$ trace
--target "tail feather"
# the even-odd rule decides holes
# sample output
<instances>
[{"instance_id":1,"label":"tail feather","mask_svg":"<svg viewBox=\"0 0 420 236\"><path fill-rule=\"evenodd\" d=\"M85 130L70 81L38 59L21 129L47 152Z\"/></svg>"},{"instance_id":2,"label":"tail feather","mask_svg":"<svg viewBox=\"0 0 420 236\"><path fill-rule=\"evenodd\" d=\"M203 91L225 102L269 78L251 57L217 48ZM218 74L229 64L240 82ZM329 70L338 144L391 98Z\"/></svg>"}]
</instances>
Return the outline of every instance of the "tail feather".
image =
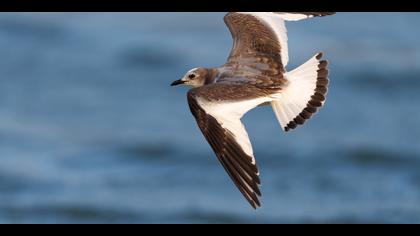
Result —
<instances>
[{"instance_id":1,"label":"tail feather","mask_svg":"<svg viewBox=\"0 0 420 236\"><path fill-rule=\"evenodd\" d=\"M299 125L303 125L307 120L311 118L313 114L317 112L319 107L323 107L328 89L328 62L324 60L321 60L323 54L319 53L302 65L294 70L287 73L285 76L288 81L288 83L284 89L279 93L275 95L275 99L271 104L274 112L282 128L286 132L297 127Z\"/></svg>"}]
</instances>

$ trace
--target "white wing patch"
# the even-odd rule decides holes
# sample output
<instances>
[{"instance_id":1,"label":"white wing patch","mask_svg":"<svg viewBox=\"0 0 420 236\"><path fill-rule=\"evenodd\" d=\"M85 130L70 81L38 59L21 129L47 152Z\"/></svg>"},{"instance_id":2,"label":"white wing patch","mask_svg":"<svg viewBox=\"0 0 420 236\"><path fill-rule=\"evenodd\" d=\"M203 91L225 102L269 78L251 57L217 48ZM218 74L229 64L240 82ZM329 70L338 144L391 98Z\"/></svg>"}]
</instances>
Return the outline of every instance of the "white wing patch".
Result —
<instances>
[{"instance_id":1,"label":"white wing patch","mask_svg":"<svg viewBox=\"0 0 420 236\"><path fill-rule=\"evenodd\" d=\"M296 13L282 13L278 12L280 13L274 13L274 14L279 16L285 20L288 21L297 21L306 19L314 17L313 15L300 14Z\"/></svg>"},{"instance_id":2,"label":"white wing patch","mask_svg":"<svg viewBox=\"0 0 420 236\"><path fill-rule=\"evenodd\" d=\"M200 106L204 109L207 114L215 118L223 128L229 130L234 136L236 141L241 147L246 154L253 158L252 164L256 164L255 163L252 146L250 141L246 130L240 119L242 118L245 113L259 105L265 102L271 101L271 98L261 98L237 102L225 102L221 103L209 102L206 100L198 98L197 101Z\"/></svg>"}]
</instances>

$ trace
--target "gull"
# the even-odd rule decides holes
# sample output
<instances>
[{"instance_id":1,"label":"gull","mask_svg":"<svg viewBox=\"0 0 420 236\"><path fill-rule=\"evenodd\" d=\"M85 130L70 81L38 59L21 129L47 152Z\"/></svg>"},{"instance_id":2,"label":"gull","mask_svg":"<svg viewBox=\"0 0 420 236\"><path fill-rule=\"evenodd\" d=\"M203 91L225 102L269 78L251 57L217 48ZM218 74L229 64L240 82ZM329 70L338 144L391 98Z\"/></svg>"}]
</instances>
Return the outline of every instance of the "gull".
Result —
<instances>
[{"instance_id":1,"label":"gull","mask_svg":"<svg viewBox=\"0 0 420 236\"><path fill-rule=\"evenodd\" d=\"M225 64L217 68L195 68L187 72L183 78L173 82L171 86L183 84L193 87L188 92L187 96L190 109L202 133L233 182L251 206L255 209L261 206L260 200L261 194L259 187L261 183L258 169L249 137L241 121L244 114L258 106L271 106L283 130L287 132L303 124L315 114L324 104L329 83L327 61L322 59L324 53L318 53L301 66L289 72L285 68L289 60L285 21L296 21L314 17L319 17L335 14L328 12L231 12L225 15L224 20L230 31L233 39L233 47Z\"/></svg>"}]
</instances>

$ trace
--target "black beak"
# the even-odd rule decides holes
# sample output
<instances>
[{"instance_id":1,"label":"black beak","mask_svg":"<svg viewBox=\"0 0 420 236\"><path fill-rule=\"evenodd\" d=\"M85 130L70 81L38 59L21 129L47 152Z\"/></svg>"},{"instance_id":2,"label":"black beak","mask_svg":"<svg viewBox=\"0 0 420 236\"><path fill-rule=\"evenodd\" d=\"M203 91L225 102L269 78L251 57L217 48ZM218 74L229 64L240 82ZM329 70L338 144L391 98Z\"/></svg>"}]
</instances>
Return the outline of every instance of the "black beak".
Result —
<instances>
[{"instance_id":1,"label":"black beak","mask_svg":"<svg viewBox=\"0 0 420 236\"><path fill-rule=\"evenodd\" d=\"M175 86L178 85L186 83L184 82L186 81L182 81L181 79L179 80L177 80L172 83L171 86Z\"/></svg>"}]
</instances>

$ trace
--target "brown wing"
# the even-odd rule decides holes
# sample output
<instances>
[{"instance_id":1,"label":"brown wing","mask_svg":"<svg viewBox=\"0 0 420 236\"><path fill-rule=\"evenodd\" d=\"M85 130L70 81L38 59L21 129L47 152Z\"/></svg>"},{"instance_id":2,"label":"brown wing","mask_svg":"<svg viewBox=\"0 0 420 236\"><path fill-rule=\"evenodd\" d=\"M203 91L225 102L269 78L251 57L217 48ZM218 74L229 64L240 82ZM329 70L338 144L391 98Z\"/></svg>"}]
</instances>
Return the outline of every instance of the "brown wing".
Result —
<instances>
[{"instance_id":1,"label":"brown wing","mask_svg":"<svg viewBox=\"0 0 420 236\"><path fill-rule=\"evenodd\" d=\"M197 123L205 138L208 142L222 165L234 183L253 208L260 207L260 202L258 197L262 195L258 186L260 183L259 172L253 156L248 155L237 141L236 142L237 135L228 129L224 128L218 121L216 118L208 114L200 105L196 99L200 96L195 92L200 89L193 89L188 94L188 100L190 109L197 122Z\"/></svg>"},{"instance_id":2,"label":"brown wing","mask_svg":"<svg viewBox=\"0 0 420 236\"><path fill-rule=\"evenodd\" d=\"M312 17L331 15L335 13L329 12L277 12L255 13L243 13L233 12L228 14L223 18L232 35L233 41L233 47L225 66L229 68L235 74L251 73L268 77L274 80L282 79L288 60L287 34L284 21L287 20L300 20ZM228 77L234 77L231 73Z\"/></svg>"},{"instance_id":3,"label":"brown wing","mask_svg":"<svg viewBox=\"0 0 420 236\"><path fill-rule=\"evenodd\" d=\"M262 75L277 77L281 76L285 70L281 60L281 46L275 32L266 24L262 20L251 14L247 14L234 12L233 13L229 13L223 18L231 33L234 44L226 64L224 65L239 70L254 71Z\"/></svg>"}]
</instances>

